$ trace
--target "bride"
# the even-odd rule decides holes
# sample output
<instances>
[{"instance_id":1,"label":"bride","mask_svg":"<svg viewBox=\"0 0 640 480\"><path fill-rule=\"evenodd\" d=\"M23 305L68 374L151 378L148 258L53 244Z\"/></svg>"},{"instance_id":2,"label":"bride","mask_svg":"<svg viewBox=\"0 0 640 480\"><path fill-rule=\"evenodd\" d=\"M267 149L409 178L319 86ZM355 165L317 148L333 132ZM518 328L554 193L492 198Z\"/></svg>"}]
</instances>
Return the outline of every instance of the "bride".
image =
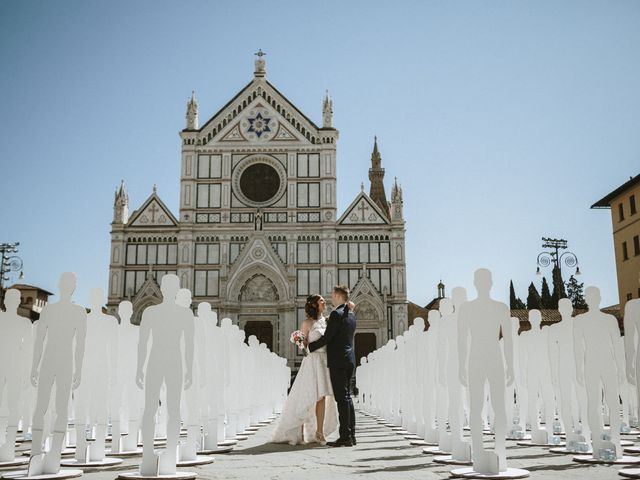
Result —
<instances>
[{"instance_id":1,"label":"bride","mask_svg":"<svg viewBox=\"0 0 640 480\"><path fill-rule=\"evenodd\" d=\"M305 306L306 318L300 328L305 336L305 346L307 353L303 360L286 401L272 441L276 443L286 443L292 444L317 442L322 445L326 444L325 438L338 429L338 415L336 403L334 399L327 363L326 345L310 354L307 344L321 338L326 330L326 321L322 314L326 307L326 302L321 295L315 294L308 297Z\"/></svg>"}]
</instances>

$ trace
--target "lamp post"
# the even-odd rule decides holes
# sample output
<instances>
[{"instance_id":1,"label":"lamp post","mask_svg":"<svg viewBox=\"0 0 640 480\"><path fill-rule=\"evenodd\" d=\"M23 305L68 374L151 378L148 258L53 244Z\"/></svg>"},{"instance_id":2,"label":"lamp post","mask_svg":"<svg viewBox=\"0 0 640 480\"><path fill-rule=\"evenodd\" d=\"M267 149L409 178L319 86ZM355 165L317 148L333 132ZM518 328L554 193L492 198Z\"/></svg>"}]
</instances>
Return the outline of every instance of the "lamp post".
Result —
<instances>
[{"instance_id":1,"label":"lamp post","mask_svg":"<svg viewBox=\"0 0 640 480\"><path fill-rule=\"evenodd\" d=\"M5 282L9 280L8 274L11 272L20 271L20 279L25 278L22 271L23 263L21 257L12 254L18 252L19 241L14 243L4 243L0 244L0 304L4 305Z\"/></svg>"},{"instance_id":2,"label":"lamp post","mask_svg":"<svg viewBox=\"0 0 640 480\"><path fill-rule=\"evenodd\" d=\"M578 258L573 252L567 251L560 253L561 250L567 250L567 240L542 237L542 248L549 248L553 250L549 251L544 251L538 254L537 263L536 275L541 275L540 267L546 268L553 263L553 268L558 269L561 273L561 267L562 263L569 268L576 267L575 275L581 275L578 263Z\"/></svg>"}]
</instances>

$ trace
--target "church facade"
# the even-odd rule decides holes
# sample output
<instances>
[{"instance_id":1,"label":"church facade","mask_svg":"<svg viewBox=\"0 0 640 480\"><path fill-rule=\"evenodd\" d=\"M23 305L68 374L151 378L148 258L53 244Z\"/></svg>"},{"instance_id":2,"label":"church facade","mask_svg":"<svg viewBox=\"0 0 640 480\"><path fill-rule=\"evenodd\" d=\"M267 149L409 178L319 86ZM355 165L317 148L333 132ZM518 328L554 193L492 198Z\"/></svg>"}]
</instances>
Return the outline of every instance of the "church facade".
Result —
<instances>
[{"instance_id":1,"label":"church facade","mask_svg":"<svg viewBox=\"0 0 640 480\"><path fill-rule=\"evenodd\" d=\"M159 285L164 274L177 273L182 287L191 289L195 306L202 301L210 302L220 318L228 317L249 335L255 335L294 367L303 359L288 338L304 319L304 305L307 295L318 292L328 298L335 284L347 284L357 305L358 327L355 342L358 359L405 330L407 323L405 241L402 190L394 181L388 202L383 182L384 174L376 140L374 144L369 173L370 190L367 194L363 185L344 212L338 212L336 202L336 171L338 130L333 127L332 99L325 95L320 127L298 109L266 79L264 55L258 51L252 81L206 122L200 126L197 101L193 93L187 104L186 128L180 132L181 144L180 207L175 216L158 195L156 188L141 206L129 214L129 200L123 183L115 194L110 253L108 310L115 313L119 302L128 298L134 305L134 322L139 322L143 309L161 301Z\"/></svg>"}]
</instances>

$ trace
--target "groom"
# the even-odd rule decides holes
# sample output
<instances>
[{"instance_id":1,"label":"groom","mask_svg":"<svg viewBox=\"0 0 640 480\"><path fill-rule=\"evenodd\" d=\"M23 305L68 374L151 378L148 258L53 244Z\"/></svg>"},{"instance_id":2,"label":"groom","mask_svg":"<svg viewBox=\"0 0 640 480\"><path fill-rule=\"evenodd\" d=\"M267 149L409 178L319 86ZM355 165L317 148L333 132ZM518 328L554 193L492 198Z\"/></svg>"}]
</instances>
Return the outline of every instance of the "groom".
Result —
<instances>
[{"instance_id":1,"label":"groom","mask_svg":"<svg viewBox=\"0 0 640 480\"><path fill-rule=\"evenodd\" d=\"M356 445L355 430L355 414L351 394L351 380L355 368L354 341L354 336L356 328L356 319L354 314L349 311L349 289L345 286L340 285L334 287L332 294L332 303L336 308L330 314L325 333L323 337L314 342L309 343L308 348L312 352L325 345L327 346L327 356L329 372L335 399L337 403L339 418L339 440L327 444L332 447L351 446Z\"/></svg>"}]
</instances>

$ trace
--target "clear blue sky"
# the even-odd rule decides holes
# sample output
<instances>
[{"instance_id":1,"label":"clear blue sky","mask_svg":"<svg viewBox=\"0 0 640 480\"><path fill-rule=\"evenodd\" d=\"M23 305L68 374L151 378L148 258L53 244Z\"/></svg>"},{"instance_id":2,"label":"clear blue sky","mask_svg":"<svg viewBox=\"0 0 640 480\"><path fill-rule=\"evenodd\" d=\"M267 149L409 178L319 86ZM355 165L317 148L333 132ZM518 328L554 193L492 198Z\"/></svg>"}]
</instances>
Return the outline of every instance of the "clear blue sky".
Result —
<instances>
[{"instance_id":1,"label":"clear blue sky","mask_svg":"<svg viewBox=\"0 0 640 480\"><path fill-rule=\"evenodd\" d=\"M481 265L493 269L496 296L507 300L510 277L522 298L534 274L541 236L565 237L580 261L583 282L601 286L604 304L618 303L609 212L589 210L589 205L640 171L640 2L634 1L325 1L319 2L83 1L2 1L0 5L0 175L4 207L0 212L0 241L20 241L26 281L55 291L59 273L68 269L78 273L77 303L88 303L89 288L106 285L113 192L123 177L128 185L132 209L140 205L156 182L162 199L177 213L179 188L179 131L184 125L185 102L193 88L198 94L201 122L213 114L252 78L253 54L259 47L267 52L268 79L313 120L320 123L323 92L328 88L334 99L335 124L341 133L338 148L338 205L344 210L367 179L373 136L378 135L388 191L396 175L405 191L409 299L423 305L435 295L437 282L472 287L473 270Z\"/></svg>"}]
</instances>

